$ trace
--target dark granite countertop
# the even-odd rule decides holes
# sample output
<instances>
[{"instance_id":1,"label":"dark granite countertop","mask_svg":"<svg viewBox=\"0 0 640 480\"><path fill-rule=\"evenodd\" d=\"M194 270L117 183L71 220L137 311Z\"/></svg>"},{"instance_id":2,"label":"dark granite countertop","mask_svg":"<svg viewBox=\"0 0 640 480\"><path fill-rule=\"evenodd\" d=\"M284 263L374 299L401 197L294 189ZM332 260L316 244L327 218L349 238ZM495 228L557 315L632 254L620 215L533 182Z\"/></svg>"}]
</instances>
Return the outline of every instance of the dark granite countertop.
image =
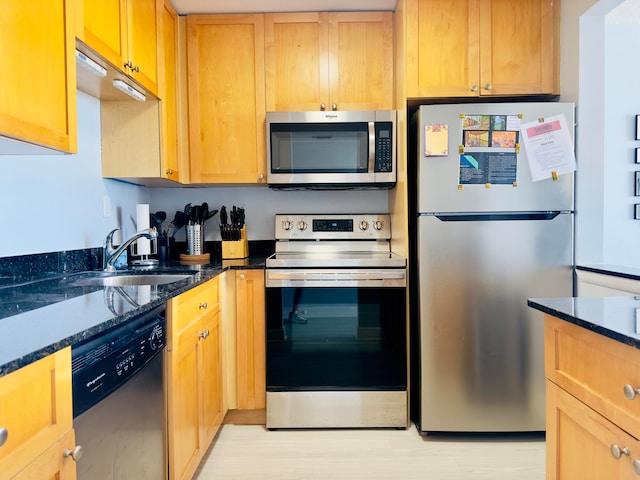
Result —
<instances>
[{"instance_id":1,"label":"dark granite countertop","mask_svg":"<svg viewBox=\"0 0 640 480\"><path fill-rule=\"evenodd\" d=\"M22 278L0 284L0 377L67 346L75 344L127 321L208 280L229 269L246 269L265 268L265 255L241 260L212 260L210 264L188 265L176 261L164 262L157 267L133 270L139 273L194 273L189 278L165 285L113 287L94 286L90 287L69 285L76 279L86 276L86 272L69 272L62 274L48 274L39 278Z\"/></svg>"},{"instance_id":2,"label":"dark granite countertop","mask_svg":"<svg viewBox=\"0 0 640 480\"><path fill-rule=\"evenodd\" d=\"M617 297L578 297L556 298L532 298L528 300L528 306L580 326L625 344L635 347L640 349L640 296L621 296Z\"/></svg>"},{"instance_id":3,"label":"dark granite countertop","mask_svg":"<svg viewBox=\"0 0 640 480\"><path fill-rule=\"evenodd\" d=\"M595 273L608 275L631 279L632 280L640 280L640 268L638 268L608 264L592 264L588 265L577 265L575 270L581 270Z\"/></svg>"}]
</instances>

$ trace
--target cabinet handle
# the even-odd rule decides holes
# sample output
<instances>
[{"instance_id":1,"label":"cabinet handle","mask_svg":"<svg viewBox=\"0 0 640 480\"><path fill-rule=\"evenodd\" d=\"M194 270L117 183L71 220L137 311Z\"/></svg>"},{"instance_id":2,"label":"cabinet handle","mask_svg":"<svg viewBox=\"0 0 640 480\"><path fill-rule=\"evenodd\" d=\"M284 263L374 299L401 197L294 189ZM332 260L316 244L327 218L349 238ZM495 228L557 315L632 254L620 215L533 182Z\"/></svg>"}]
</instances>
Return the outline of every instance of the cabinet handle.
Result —
<instances>
[{"instance_id":1,"label":"cabinet handle","mask_svg":"<svg viewBox=\"0 0 640 480\"><path fill-rule=\"evenodd\" d=\"M139 66L137 64L133 69L134 72L138 73L140 70Z\"/></svg>"},{"instance_id":2,"label":"cabinet handle","mask_svg":"<svg viewBox=\"0 0 640 480\"><path fill-rule=\"evenodd\" d=\"M165 173L168 175L171 175L175 172L171 169L167 169Z\"/></svg>"},{"instance_id":3,"label":"cabinet handle","mask_svg":"<svg viewBox=\"0 0 640 480\"><path fill-rule=\"evenodd\" d=\"M204 302L199 304L199 309L207 309L208 306L206 302Z\"/></svg>"},{"instance_id":4,"label":"cabinet handle","mask_svg":"<svg viewBox=\"0 0 640 480\"><path fill-rule=\"evenodd\" d=\"M337 110L337 104L333 103L335 104L332 104L332 110L335 111Z\"/></svg>"},{"instance_id":5,"label":"cabinet handle","mask_svg":"<svg viewBox=\"0 0 640 480\"><path fill-rule=\"evenodd\" d=\"M82 455L82 447L79 445L72 450L66 448L63 454L65 458L72 457L73 460L77 462L81 459Z\"/></svg>"},{"instance_id":6,"label":"cabinet handle","mask_svg":"<svg viewBox=\"0 0 640 480\"><path fill-rule=\"evenodd\" d=\"M240 274L240 279L243 280L245 279L245 274L243 273Z\"/></svg>"},{"instance_id":7,"label":"cabinet handle","mask_svg":"<svg viewBox=\"0 0 640 480\"><path fill-rule=\"evenodd\" d=\"M124 62L124 67L127 68L133 69L133 65L131 61L130 60L125 63Z\"/></svg>"},{"instance_id":8,"label":"cabinet handle","mask_svg":"<svg viewBox=\"0 0 640 480\"><path fill-rule=\"evenodd\" d=\"M636 459L634 459L632 463L633 464L633 468L636 475L640 475L640 460Z\"/></svg>"},{"instance_id":9,"label":"cabinet handle","mask_svg":"<svg viewBox=\"0 0 640 480\"><path fill-rule=\"evenodd\" d=\"M3 427L4 428L0 428L0 447L4 445L6 442L8 438L8 429Z\"/></svg>"},{"instance_id":10,"label":"cabinet handle","mask_svg":"<svg viewBox=\"0 0 640 480\"><path fill-rule=\"evenodd\" d=\"M630 400L632 400L637 396L635 395L640 394L640 388L635 388L631 385L630 384L626 384L623 389L625 397Z\"/></svg>"},{"instance_id":11,"label":"cabinet handle","mask_svg":"<svg viewBox=\"0 0 640 480\"><path fill-rule=\"evenodd\" d=\"M470 89L471 92L476 92L478 89L477 85L472 85Z\"/></svg>"},{"instance_id":12,"label":"cabinet handle","mask_svg":"<svg viewBox=\"0 0 640 480\"><path fill-rule=\"evenodd\" d=\"M258 176L258 180L261 181L265 180L264 179L264 175L263 174L259 174Z\"/></svg>"},{"instance_id":13,"label":"cabinet handle","mask_svg":"<svg viewBox=\"0 0 640 480\"><path fill-rule=\"evenodd\" d=\"M208 329L199 333L199 338L206 339L209 335L209 331Z\"/></svg>"},{"instance_id":14,"label":"cabinet handle","mask_svg":"<svg viewBox=\"0 0 640 480\"><path fill-rule=\"evenodd\" d=\"M626 447L620 448L620 446L614 443L610 447L610 451L613 457L617 459L620 459L622 455L629 456L630 452L628 448Z\"/></svg>"},{"instance_id":15,"label":"cabinet handle","mask_svg":"<svg viewBox=\"0 0 640 480\"><path fill-rule=\"evenodd\" d=\"M323 103L321 104L320 105L320 109L323 111L325 111L326 107L327 106Z\"/></svg>"},{"instance_id":16,"label":"cabinet handle","mask_svg":"<svg viewBox=\"0 0 640 480\"><path fill-rule=\"evenodd\" d=\"M489 82L488 84L486 84L484 88L489 91L492 90L492 86Z\"/></svg>"}]
</instances>

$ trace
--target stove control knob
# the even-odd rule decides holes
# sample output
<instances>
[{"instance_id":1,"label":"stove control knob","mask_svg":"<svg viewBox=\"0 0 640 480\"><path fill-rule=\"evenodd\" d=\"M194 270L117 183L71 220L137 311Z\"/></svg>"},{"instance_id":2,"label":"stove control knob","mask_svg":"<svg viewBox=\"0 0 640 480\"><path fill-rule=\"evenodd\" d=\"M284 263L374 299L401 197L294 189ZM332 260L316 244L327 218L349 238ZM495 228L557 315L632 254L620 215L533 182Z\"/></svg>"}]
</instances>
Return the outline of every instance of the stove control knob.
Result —
<instances>
[{"instance_id":1,"label":"stove control knob","mask_svg":"<svg viewBox=\"0 0 640 480\"><path fill-rule=\"evenodd\" d=\"M298 220L297 226L298 230L302 231L306 230L307 226L307 224L304 220L300 220L299 222Z\"/></svg>"},{"instance_id":2,"label":"stove control knob","mask_svg":"<svg viewBox=\"0 0 640 480\"><path fill-rule=\"evenodd\" d=\"M381 220L377 220L373 222L373 225L374 229L379 231L383 229L384 225L384 222Z\"/></svg>"},{"instance_id":3,"label":"stove control knob","mask_svg":"<svg viewBox=\"0 0 640 480\"><path fill-rule=\"evenodd\" d=\"M365 220L364 219L360 221L359 226L360 230L365 231L369 228L369 223Z\"/></svg>"},{"instance_id":4,"label":"stove control knob","mask_svg":"<svg viewBox=\"0 0 640 480\"><path fill-rule=\"evenodd\" d=\"M289 220L283 220L282 223L282 229L286 231L287 231L291 230L292 226L292 222Z\"/></svg>"}]
</instances>

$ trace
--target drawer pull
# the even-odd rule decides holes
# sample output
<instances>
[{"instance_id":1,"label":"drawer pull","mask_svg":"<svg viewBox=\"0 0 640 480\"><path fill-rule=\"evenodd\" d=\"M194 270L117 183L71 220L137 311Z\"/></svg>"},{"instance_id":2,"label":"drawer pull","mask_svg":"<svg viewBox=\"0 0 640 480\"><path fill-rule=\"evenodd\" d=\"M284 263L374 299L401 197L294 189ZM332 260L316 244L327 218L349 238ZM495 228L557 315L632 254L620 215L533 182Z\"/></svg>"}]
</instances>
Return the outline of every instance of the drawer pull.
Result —
<instances>
[{"instance_id":1,"label":"drawer pull","mask_svg":"<svg viewBox=\"0 0 640 480\"><path fill-rule=\"evenodd\" d=\"M207 309L208 306L206 302L204 302L199 304L199 309Z\"/></svg>"},{"instance_id":2,"label":"drawer pull","mask_svg":"<svg viewBox=\"0 0 640 480\"><path fill-rule=\"evenodd\" d=\"M4 428L0 428L0 447L4 445L6 442L8 438L8 429L3 427Z\"/></svg>"},{"instance_id":3,"label":"drawer pull","mask_svg":"<svg viewBox=\"0 0 640 480\"><path fill-rule=\"evenodd\" d=\"M66 448L63 454L65 458L69 457L70 456L76 462L80 460L82 456L82 447L79 445L72 450Z\"/></svg>"},{"instance_id":4,"label":"drawer pull","mask_svg":"<svg viewBox=\"0 0 640 480\"><path fill-rule=\"evenodd\" d=\"M617 459L620 459L622 455L629 456L630 452L628 448L626 447L620 448L620 446L614 443L610 447L610 451L613 457Z\"/></svg>"},{"instance_id":5,"label":"drawer pull","mask_svg":"<svg viewBox=\"0 0 640 480\"><path fill-rule=\"evenodd\" d=\"M636 459L634 459L632 463L633 464L633 468L636 475L640 475L640 460Z\"/></svg>"},{"instance_id":6,"label":"drawer pull","mask_svg":"<svg viewBox=\"0 0 640 480\"><path fill-rule=\"evenodd\" d=\"M627 383L624 387L624 394L627 399L632 400L636 397L636 395L640 394L640 388L635 388L631 385Z\"/></svg>"}]
</instances>

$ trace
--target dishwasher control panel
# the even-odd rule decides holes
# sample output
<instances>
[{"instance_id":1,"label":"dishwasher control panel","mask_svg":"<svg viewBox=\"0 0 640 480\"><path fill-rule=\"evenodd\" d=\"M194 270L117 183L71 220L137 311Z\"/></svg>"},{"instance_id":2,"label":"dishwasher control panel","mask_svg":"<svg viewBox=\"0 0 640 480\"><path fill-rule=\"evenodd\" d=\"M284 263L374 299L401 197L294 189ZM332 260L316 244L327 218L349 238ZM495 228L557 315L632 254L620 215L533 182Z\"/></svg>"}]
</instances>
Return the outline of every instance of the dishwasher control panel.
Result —
<instances>
[{"instance_id":1,"label":"dishwasher control panel","mask_svg":"<svg viewBox=\"0 0 640 480\"><path fill-rule=\"evenodd\" d=\"M92 407L125 383L165 348L165 339L166 321L164 315L164 305L136 319L129 321L72 348L72 369L73 415L76 417Z\"/></svg>"}]
</instances>

